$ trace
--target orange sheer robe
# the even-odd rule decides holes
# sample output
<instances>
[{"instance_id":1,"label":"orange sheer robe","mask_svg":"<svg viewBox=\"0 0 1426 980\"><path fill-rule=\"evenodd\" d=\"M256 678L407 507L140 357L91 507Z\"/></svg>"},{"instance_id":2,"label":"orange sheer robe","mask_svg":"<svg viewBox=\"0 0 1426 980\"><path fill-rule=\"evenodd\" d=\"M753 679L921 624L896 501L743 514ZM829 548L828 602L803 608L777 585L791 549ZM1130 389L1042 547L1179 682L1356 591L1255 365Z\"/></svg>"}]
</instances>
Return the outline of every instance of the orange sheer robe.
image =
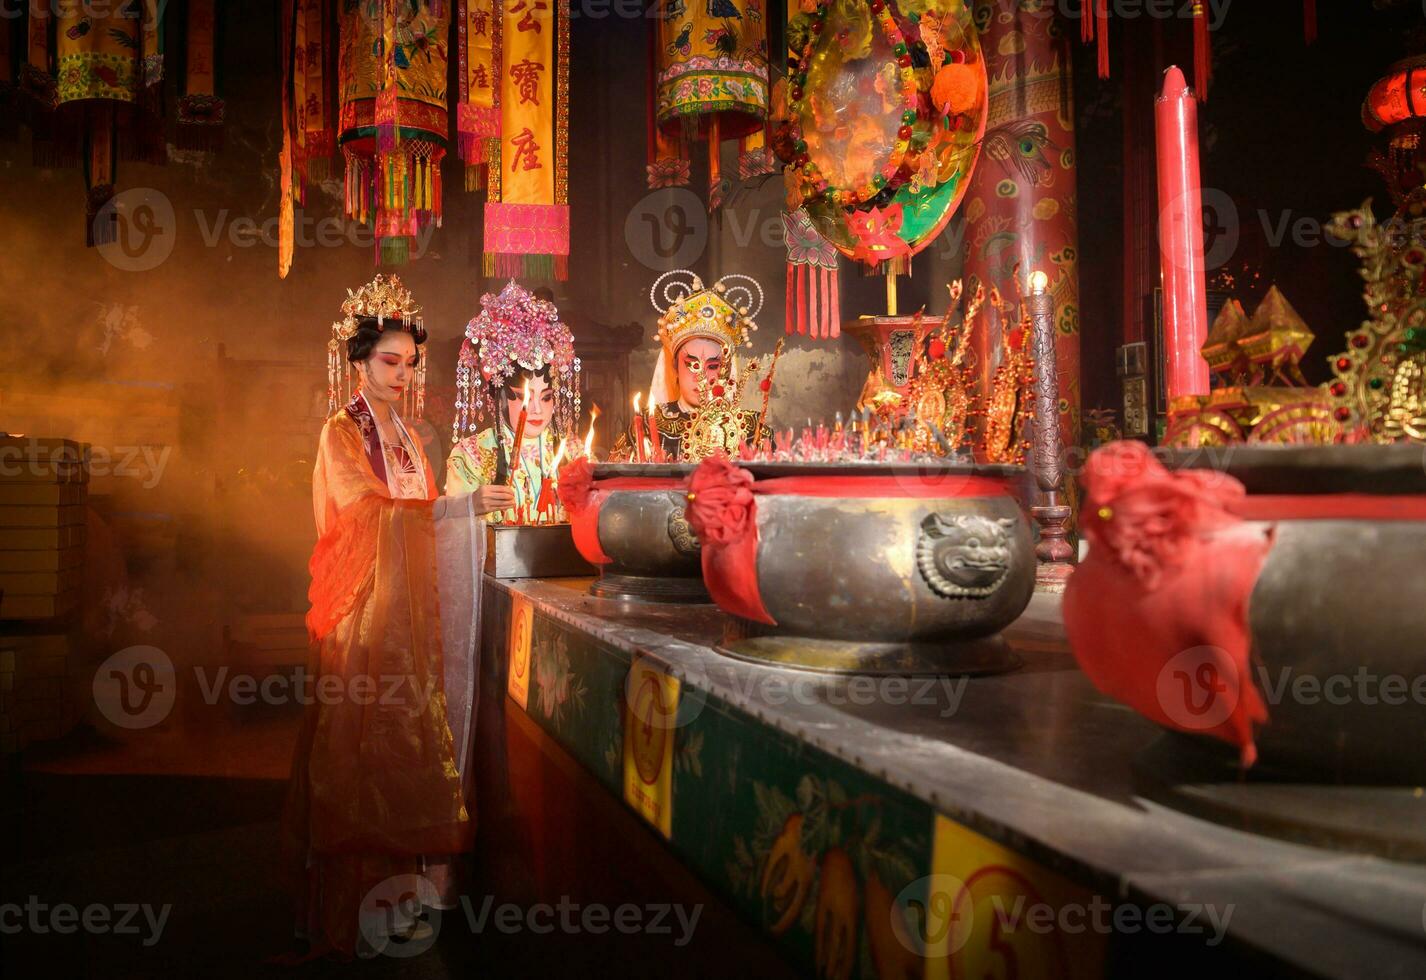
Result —
<instances>
[{"instance_id":1,"label":"orange sheer robe","mask_svg":"<svg viewBox=\"0 0 1426 980\"><path fill-rule=\"evenodd\" d=\"M432 508L437 486L418 439L404 438L405 447L384 446L364 400L359 396L325 423L312 484L319 538L310 563L309 672L317 678L315 697L308 703L294 760L283 824L284 852L299 897L299 929L315 946L355 952L361 916L382 913L361 905L370 890L394 876L421 874L427 856L449 856L467 851L473 831L453 753L442 674L442 639L437 600L435 535Z\"/></svg>"}]
</instances>

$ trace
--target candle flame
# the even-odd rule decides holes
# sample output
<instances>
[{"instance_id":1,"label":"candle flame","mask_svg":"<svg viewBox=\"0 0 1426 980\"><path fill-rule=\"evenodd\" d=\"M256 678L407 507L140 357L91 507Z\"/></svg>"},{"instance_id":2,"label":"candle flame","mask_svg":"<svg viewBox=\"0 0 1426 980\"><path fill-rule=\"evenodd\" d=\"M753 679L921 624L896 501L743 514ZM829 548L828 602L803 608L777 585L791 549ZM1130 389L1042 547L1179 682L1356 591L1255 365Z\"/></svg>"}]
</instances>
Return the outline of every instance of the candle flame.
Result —
<instances>
[{"instance_id":1,"label":"candle flame","mask_svg":"<svg viewBox=\"0 0 1426 980\"><path fill-rule=\"evenodd\" d=\"M1048 284L1048 276L1044 271L1036 270L1030 275L1030 284L1032 292L1036 293L1040 293L1044 292Z\"/></svg>"},{"instance_id":2,"label":"candle flame","mask_svg":"<svg viewBox=\"0 0 1426 980\"><path fill-rule=\"evenodd\" d=\"M633 410L636 415L640 413L640 404L643 396L643 392L636 392L633 398Z\"/></svg>"},{"instance_id":3,"label":"candle flame","mask_svg":"<svg viewBox=\"0 0 1426 980\"><path fill-rule=\"evenodd\" d=\"M529 380L527 379L524 384L523 389L522 409L528 407L530 392Z\"/></svg>"},{"instance_id":4,"label":"candle flame","mask_svg":"<svg viewBox=\"0 0 1426 980\"><path fill-rule=\"evenodd\" d=\"M594 435L595 423L602 414L599 406L595 403L591 403L590 410L590 420L588 433L584 440L583 446L584 456L592 460L592 446Z\"/></svg>"}]
</instances>

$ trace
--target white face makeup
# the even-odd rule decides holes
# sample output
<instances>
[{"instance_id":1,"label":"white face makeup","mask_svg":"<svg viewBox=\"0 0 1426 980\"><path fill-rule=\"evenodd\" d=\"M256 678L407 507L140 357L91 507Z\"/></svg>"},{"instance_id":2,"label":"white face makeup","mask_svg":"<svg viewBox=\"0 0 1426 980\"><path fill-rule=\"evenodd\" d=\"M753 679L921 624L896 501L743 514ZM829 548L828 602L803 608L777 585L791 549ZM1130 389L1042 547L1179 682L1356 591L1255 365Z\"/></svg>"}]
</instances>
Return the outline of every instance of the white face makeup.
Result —
<instances>
[{"instance_id":1,"label":"white face makeup","mask_svg":"<svg viewBox=\"0 0 1426 980\"><path fill-rule=\"evenodd\" d=\"M701 379L706 378L710 384L716 381L724 364L724 348L719 342L703 338L688 339L678 350L675 356L680 396L686 404L697 407L701 402L698 387Z\"/></svg>"},{"instance_id":2,"label":"white face makeup","mask_svg":"<svg viewBox=\"0 0 1426 980\"><path fill-rule=\"evenodd\" d=\"M530 395L527 414L525 435L529 437L538 436L548 424L553 415L555 406L555 391L541 375L536 374L528 380ZM511 378L512 384L505 388L505 405L508 424L512 430L516 428L521 410L525 380L517 375Z\"/></svg>"}]
</instances>

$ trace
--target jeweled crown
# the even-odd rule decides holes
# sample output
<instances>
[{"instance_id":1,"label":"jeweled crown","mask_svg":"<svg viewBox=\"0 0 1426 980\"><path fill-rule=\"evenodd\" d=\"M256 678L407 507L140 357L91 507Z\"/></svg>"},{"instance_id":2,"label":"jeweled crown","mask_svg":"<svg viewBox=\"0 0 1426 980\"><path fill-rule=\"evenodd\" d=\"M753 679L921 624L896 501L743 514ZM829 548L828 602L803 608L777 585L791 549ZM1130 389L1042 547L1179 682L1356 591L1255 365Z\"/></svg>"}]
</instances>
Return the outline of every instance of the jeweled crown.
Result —
<instances>
[{"instance_id":1,"label":"jeweled crown","mask_svg":"<svg viewBox=\"0 0 1426 980\"><path fill-rule=\"evenodd\" d=\"M355 333L361 320L368 317L376 318L379 324L387 320L399 320L404 324L419 323L421 308L396 274L388 277L378 274L372 281L355 290L348 289L348 296L340 308L344 318L332 324L334 338L341 340L350 339Z\"/></svg>"},{"instance_id":2,"label":"jeweled crown","mask_svg":"<svg viewBox=\"0 0 1426 980\"><path fill-rule=\"evenodd\" d=\"M697 337L711 339L733 350L740 346L751 347L751 333L758 329L754 318L762 307L764 298L762 287L751 277L739 274L724 276L710 287L705 287L700 277L686 270L676 270L661 275L650 289L650 302L660 315L658 322L660 340L671 353L688 340Z\"/></svg>"}]
</instances>

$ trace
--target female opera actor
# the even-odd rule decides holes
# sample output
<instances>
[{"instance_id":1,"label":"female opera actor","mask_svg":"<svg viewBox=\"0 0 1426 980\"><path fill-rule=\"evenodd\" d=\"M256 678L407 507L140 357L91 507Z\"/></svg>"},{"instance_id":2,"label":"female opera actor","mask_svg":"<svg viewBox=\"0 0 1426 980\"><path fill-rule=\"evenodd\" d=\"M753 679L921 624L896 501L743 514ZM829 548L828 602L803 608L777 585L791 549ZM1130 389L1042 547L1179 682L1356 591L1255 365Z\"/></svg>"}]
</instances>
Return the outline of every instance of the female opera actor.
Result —
<instances>
[{"instance_id":1,"label":"female opera actor","mask_svg":"<svg viewBox=\"0 0 1426 980\"><path fill-rule=\"evenodd\" d=\"M361 382L359 392L330 416L321 435L312 485L318 538L310 564L310 676L314 678L294 759L283 823L284 852L298 898L297 933L310 944L306 956L373 954L387 942L420 931L421 905L444 907L454 902L451 860L470 849L474 813L464 761L472 728L475 617L464 621L458 643L442 623L442 613L457 621L477 581L467 549L464 574L447 576L440 527L512 503L508 488L490 487L465 499L438 499L432 469L398 408L421 397L420 349L426 337L415 305L399 279L378 277L343 304L344 320L334 324L329 378L331 401L337 402L342 372L355 368Z\"/></svg>"},{"instance_id":2,"label":"female opera actor","mask_svg":"<svg viewBox=\"0 0 1426 980\"><path fill-rule=\"evenodd\" d=\"M574 355L573 336L553 304L530 293L511 280L500 293L483 295L481 312L469 322L457 369L458 396L455 443L447 462L446 492L453 495L508 483L515 494L513 507L500 517L507 522L531 523L558 519L560 506L553 490L560 446L571 442L579 410L579 359ZM522 411L526 415L518 452L514 445ZM490 426L474 432L488 418Z\"/></svg>"}]
</instances>

